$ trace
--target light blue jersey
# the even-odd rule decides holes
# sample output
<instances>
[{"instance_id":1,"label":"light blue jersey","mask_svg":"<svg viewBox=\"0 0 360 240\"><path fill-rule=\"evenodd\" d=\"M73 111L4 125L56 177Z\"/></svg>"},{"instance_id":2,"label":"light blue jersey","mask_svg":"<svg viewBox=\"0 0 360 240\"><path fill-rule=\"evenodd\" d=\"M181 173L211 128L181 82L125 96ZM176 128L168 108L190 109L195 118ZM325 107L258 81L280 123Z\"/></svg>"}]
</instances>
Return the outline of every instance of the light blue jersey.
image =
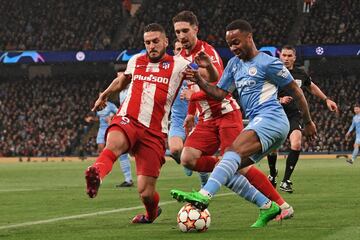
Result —
<instances>
[{"instance_id":1,"label":"light blue jersey","mask_svg":"<svg viewBox=\"0 0 360 240\"><path fill-rule=\"evenodd\" d=\"M285 113L281 105L277 99L278 88L286 85L293 81L293 78L288 70L278 58L273 57L261 52L259 52L254 58L248 61L244 61L235 56L229 61L217 86L226 91L231 92L235 87L238 92L241 106L246 116L250 121L245 130L254 130L258 136L262 145L262 152L250 157L255 161L259 161L268 152L280 146L286 139L289 129L289 123Z\"/></svg>"},{"instance_id":2,"label":"light blue jersey","mask_svg":"<svg viewBox=\"0 0 360 240\"><path fill-rule=\"evenodd\" d=\"M127 96L128 90L128 88L126 88L122 90L119 94L119 98L120 106L122 105L125 100Z\"/></svg>"},{"instance_id":3,"label":"light blue jersey","mask_svg":"<svg viewBox=\"0 0 360 240\"><path fill-rule=\"evenodd\" d=\"M187 88L187 84L185 80L183 83L175 99L171 109L171 122L170 126L169 137L173 137L174 136L181 137L184 141L186 136L185 131L183 126L184 120L186 117L188 110L188 101L186 100L181 100L180 98L180 94L182 90Z\"/></svg>"},{"instance_id":4,"label":"light blue jersey","mask_svg":"<svg viewBox=\"0 0 360 240\"><path fill-rule=\"evenodd\" d=\"M110 102L106 102L106 107L103 109L99 111L98 110L96 114L99 118L99 128L96 141L98 143L96 144L101 144L105 143L105 138L104 140L106 130L108 126L108 124L106 120L110 115L115 115L118 109L117 109L116 105Z\"/></svg>"},{"instance_id":5,"label":"light blue jersey","mask_svg":"<svg viewBox=\"0 0 360 240\"><path fill-rule=\"evenodd\" d=\"M355 129L356 134L356 138L355 142L356 144L360 144L360 114L358 114L353 117L352 123L348 131L348 133L350 133Z\"/></svg>"}]
</instances>

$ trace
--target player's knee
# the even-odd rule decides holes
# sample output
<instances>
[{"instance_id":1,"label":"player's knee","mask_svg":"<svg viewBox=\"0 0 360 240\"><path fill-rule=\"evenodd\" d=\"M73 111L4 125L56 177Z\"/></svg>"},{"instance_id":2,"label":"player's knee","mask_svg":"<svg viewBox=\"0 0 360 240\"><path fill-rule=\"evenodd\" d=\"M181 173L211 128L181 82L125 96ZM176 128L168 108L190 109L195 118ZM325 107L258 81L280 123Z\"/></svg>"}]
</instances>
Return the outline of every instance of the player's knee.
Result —
<instances>
[{"instance_id":1,"label":"player's knee","mask_svg":"<svg viewBox=\"0 0 360 240\"><path fill-rule=\"evenodd\" d=\"M107 141L106 148L108 149L114 153L117 157L121 155L122 154L121 147L119 144L113 141L109 141L108 143Z\"/></svg>"},{"instance_id":2,"label":"player's knee","mask_svg":"<svg viewBox=\"0 0 360 240\"><path fill-rule=\"evenodd\" d=\"M191 154L185 151L181 155L181 164L185 167L190 169L194 169L192 168L195 167L196 162L196 158Z\"/></svg>"},{"instance_id":3,"label":"player's knee","mask_svg":"<svg viewBox=\"0 0 360 240\"><path fill-rule=\"evenodd\" d=\"M295 141L291 143L291 149L296 151L300 151L301 149L301 140L299 141Z\"/></svg>"},{"instance_id":4,"label":"player's knee","mask_svg":"<svg viewBox=\"0 0 360 240\"><path fill-rule=\"evenodd\" d=\"M155 193L155 191L151 188L144 188L143 191L139 192L140 197L144 203L149 202L151 202Z\"/></svg>"}]
</instances>

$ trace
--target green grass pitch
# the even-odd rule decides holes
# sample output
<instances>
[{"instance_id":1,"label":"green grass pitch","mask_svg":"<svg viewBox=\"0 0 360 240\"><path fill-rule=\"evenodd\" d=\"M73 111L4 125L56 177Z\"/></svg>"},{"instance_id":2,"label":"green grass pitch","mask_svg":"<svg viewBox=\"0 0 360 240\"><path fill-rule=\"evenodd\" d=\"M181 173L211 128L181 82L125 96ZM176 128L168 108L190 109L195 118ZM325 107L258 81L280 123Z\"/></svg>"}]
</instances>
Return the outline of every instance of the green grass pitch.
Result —
<instances>
[{"instance_id":1,"label":"green grass pitch","mask_svg":"<svg viewBox=\"0 0 360 240\"><path fill-rule=\"evenodd\" d=\"M12 240L17 239L52 239L65 239L69 240L84 239L98 240L117 239L178 239L262 239L308 239L325 240L342 239L360 239L359 209L360 197L360 161L351 166L342 159L315 159L300 159L293 177L294 194L280 193L295 208L295 218L279 223L272 221L266 228L252 230L249 226L257 219L258 211L256 207L233 194L225 188L213 199L209 207L212 217L210 229L204 233L181 233L176 226L176 214L183 204L172 201L169 192L171 188L186 190L198 189L199 185L198 175L194 173L192 177L185 176L181 167L173 161L167 161L163 168L157 186L160 195L163 212L154 224L142 225L133 225L129 223L133 216L144 211L135 188L118 189L114 186L124 180L118 163L115 164L112 172L104 181L96 198L90 200L85 193L84 171L90 162L0 163L0 239ZM280 176L278 182L282 177L285 161L281 158L278 163ZM268 173L266 160L262 160L260 168Z\"/></svg>"}]
</instances>

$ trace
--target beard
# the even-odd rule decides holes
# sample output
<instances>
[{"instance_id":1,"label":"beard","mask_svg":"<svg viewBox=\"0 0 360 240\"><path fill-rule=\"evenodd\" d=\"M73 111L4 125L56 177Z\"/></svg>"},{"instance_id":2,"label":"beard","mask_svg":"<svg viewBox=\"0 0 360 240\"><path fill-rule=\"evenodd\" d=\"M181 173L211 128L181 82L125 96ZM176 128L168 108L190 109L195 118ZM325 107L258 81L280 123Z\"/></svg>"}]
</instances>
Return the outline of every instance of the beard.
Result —
<instances>
[{"instance_id":1,"label":"beard","mask_svg":"<svg viewBox=\"0 0 360 240\"><path fill-rule=\"evenodd\" d=\"M151 62L158 62L164 55L166 51L166 49L164 49L160 51L158 56L154 57L150 56L150 55L148 52L147 55L149 58Z\"/></svg>"}]
</instances>

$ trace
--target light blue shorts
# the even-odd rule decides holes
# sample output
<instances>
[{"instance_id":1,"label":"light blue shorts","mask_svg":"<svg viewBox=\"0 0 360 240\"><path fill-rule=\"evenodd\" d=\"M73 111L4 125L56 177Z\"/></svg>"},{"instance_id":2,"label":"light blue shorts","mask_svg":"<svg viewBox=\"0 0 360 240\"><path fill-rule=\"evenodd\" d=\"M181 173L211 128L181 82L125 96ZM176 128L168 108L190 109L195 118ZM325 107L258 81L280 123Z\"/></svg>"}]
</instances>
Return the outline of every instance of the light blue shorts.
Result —
<instances>
[{"instance_id":1,"label":"light blue shorts","mask_svg":"<svg viewBox=\"0 0 360 240\"><path fill-rule=\"evenodd\" d=\"M105 144L105 136L106 128L99 128L96 140L97 145L98 144Z\"/></svg>"},{"instance_id":2,"label":"light blue shorts","mask_svg":"<svg viewBox=\"0 0 360 240\"><path fill-rule=\"evenodd\" d=\"M272 151L280 147L285 141L287 137L290 128L288 120L284 112L279 111L279 112L260 114L251 120L244 130L254 130L259 138L262 146L262 151L249 157L252 161L257 162L261 160L265 156Z\"/></svg>"},{"instance_id":3,"label":"light blue shorts","mask_svg":"<svg viewBox=\"0 0 360 240\"><path fill-rule=\"evenodd\" d=\"M356 144L360 144L360 137L356 136L355 143Z\"/></svg>"}]
</instances>

